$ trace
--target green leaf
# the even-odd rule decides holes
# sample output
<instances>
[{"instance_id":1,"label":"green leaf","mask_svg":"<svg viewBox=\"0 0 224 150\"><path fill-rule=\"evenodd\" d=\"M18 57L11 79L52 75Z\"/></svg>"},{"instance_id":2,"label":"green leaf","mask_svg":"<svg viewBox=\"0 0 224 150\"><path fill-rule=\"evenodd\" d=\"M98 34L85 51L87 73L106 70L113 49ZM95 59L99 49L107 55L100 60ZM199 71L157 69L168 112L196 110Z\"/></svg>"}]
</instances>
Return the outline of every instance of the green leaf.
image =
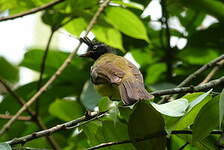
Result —
<instances>
[{"instance_id":1,"label":"green leaf","mask_svg":"<svg viewBox=\"0 0 224 150\"><path fill-rule=\"evenodd\" d=\"M86 109L89 110L93 111L94 109L97 105L101 97L96 91L93 86L93 84L89 81L87 81L84 86L83 89L82 93L81 94L80 100Z\"/></svg>"},{"instance_id":2,"label":"green leaf","mask_svg":"<svg viewBox=\"0 0 224 150\"><path fill-rule=\"evenodd\" d=\"M180 99L179 99L163 104L157 104L153 102L150 102L153 107L158 111L163 114L168 116L175 117L183 116L185 113L186 108L187 110L188 104L188 100L183 98Z\"/></svg>"},{"instance_id":3,"label":"green leaf","mask_svg":"<svg viewBox=\"0 0 224 150\"><path fill-rule=\"evenodd\" d=\"M191 8L198 9L202 11L207 13L216 17L221 21L224 21L224 12L222 10L224 9L224 5L222 1L214 0L215 1L207 0L199 0L197 1L191 0L189 1L183 1L183 5L184 3L186 7L187 6Z\"/></svg>"},{"instance_id":4,"label":"green leaf","mask_svg":"<svg viewBox=\"0 0 224 150\"><path fill-rule=\"evenodd\" d=\"M106 15L105 17L106 21L125 34L134 38L141 39L145 40L149 42L149 41L145 27L141 20L133 13L130 11L126 9L118 7L111 7L106 9Z\"/></svg>"},{"instance_id":5,"label":"green leaf","mask_svg":"<svg viewBox=\"0 0 224 150\"><path fill-rule=\"evenodd\" d=\"M0 143L0 150L12 150L11 146L9 144L5 143Z\"/></svg>"},{"instance_id":6,"label":"green leaf","mask_svg":"<svg viewBox=\"0 0 224 150\"><path fill-rule=\"evenodd\" d=\"M182 50L179 54L180 57L185 61L191 64L202 65L203 65L218 57L219 55L214 49L204 48L198 48L190 47L186 47L186 48Z\"/></svg>"},{"instance_id":7,"label":"green leaf","mask_svg":"<svg viewBox=\"0 0 224 150\"><path fill-rule=\"evenodd\" d=\"M165 72L167 68L166 69L166 64L164 63L158 63L156 64L150 65L150 66L147 70L147 72L146 83L151 84L156 83L154 82L158 81L159 78L160 80L161 74Z\"/></svg>"},{"instance_id":8,"label":"green leaf","mask_svg":"<svg viewBox=\"0 0 224 150\"><path fill-rule=\"evenodd\" d=\"M223 118L224 120L224 89L223 89L220 95L219 106L219 126L221 129Z\"/></svg>"},{"instance_id":9,"label":"green leaf","mask_svg":"<svg viewBox=\"0 0 224 150\"><path fill-rule=\"evenodd\" d=\"M98 1L96 0L90 0L92 1L86 0L68 0L68 1L70 4L71 9L72 9L75 13L78 9L79 11L85 9L89 9L93 7L96 7L98 5Z\"/></svg>"},{"instance_id":10,"label":"green leaf","mask_svg":"<svg viewBox=\"0 0 224 150\"><path fill-rule=\"evenodd\" d=\"M202 101L211 93L212 89L207 92L199 96L194 100L189 103L188 112L194 107Z\"/></svg>"},{"instance_id":11,"label":"green leaf","mask_svg":"<svg viewBox=\"0 0 224 150\"><path fill-rule=\"evenodd\" d=\"M209 95L208 96L204 98L201 102L196 105L194 105L194 107L190 108L192 107L187 108L189 109L188 113L187 113L176 122L172 128L172 129L179 130L184 129L193 124L194 121L198 113L205 104L213 98ZM185 96L181 98L185 98L189 100L189 101L198 100L200 97L201 93L192 93L194 94L189 94L186 96ZM205 94L204 92L203 94Z\"/></svg>"},{"instance_id":12,"label":"green leaf","mask_svg":"<svg viewBox=\"0 0 224 150\"><path fill-rule=\"evenodd\" d=\"M109 110L110 106L111 107L112 102L108 97L104 97L100 99L98 105L100 113L101 112L103 112Z\"/></svg>"},{"instance_id":13,"label":"green leaf","mask_svg":"<svg viewBox=\"0 0 224 150\"><path fill-rule=\"evenodd\" d=\"M139 150L151 149L158 150L164 150L166 146L166 137L163 135L158 136L158 135L159 134L164 133L165 129L164 128L165 124L163 119L159 112L158 112L149 104L147 104L143 102L138 102L135 106L135 108L129 119L128 128L129 136L132 141L133 141L133 145ZM140 139L149 137L151 136L157 136L157 137L152 138L140 142L136 142L136 139L140 138Z\"/></svg>"},{"instance_id":14,"label":"green leaf","mask_svg":"<svg viewBox=\"0 0 224 150\"><path fill-rule=\"evenodd\" d=\"M133 49L135 50L131 50L131 53L134 58L138 63L139 64L142 66L149 64L151 64L155 62L157 61L155 60L159 60L158 59L152 51L148 51L148 52L143 51L140 49Z\"/></svg>"},{"instance_id":15,"label":"green leaf","mask_svg":"<svg viewBox=\"0 0 224 150\"><path fill-rule=\"evenodd\" d=\"M138 3L133 2L129 1L128 2L119 0L113 0L110 2L114 2L113 3L128 7L137 9L142 10L144 9L144 6Z\"/></svg>"},{"instance_id":16,"label":"green leaf","mask_svg":"<svg viewBox=\"0 0 224 150\"><path fill-rule=\"evenodd\" d=\"M49 110L50 114L64 121L70 121L83 115L84 113L84 111L82 107L76 99L76 101L72 100L65 100L57 99L56 101L51 104Z\"/></svg>"},{"instance_id":17,"label":"green leaf","mask_svg":"<svg viewBox=\"0 0 224 150\"><path fill-rule=\"evenodd\" d=\"M72 34L78 37L80 36L81 32L85 30L87 26L87 24L85 20L86 19L79 17L81 18L77 18L73 20L64 26L65 29Z\"/></svg>"},{"instance_id":18,"label":"green leaf","mask_svg":"<svg viewBox=\"0 0 224 150\"><path fill-rule=\"evenodd\" d=\"M122 44L122 38L121 33L117 30L116 29L107 27L101 26L98 25L93 28L93 32L98 40L107 44L112 47L116 48L122 51L122 52L126 52L125 51Z\"/></svg>"},{"instance_id":19,"label":"green leaf","mask_svg":"<svg viewBox=\"0 0 224 150\"><path fill-rule=\"evenodd\" d=\"M47 10L43 13L42 17L42 21L46 24L50 26L54 29L56 29L61 25L63 21L66 17L68 15L59 12L53 9L49 10Z\"/></svg>"},{"instance_id":20,"label":"green leaf","mask_svg":"<svg viewBox=\"0 0 224 150\"><path fill-rule=\"evenodd\" d=\"M211 131L215 129L218 125L218 121L219 115L218 110L217 112L219 105L219 96L216 97L212 99L214 100L209 101L200 111L195 119L192 129L193 135L193 142L201 141L203 139L209 135ZM208 120L209 117L209 122Z\"/></svg>"},{"instance_id":21,"label":"green leaf","mask_svg":"<svg viewBox=\"0 0 224 150\"><path fill-rule=\"evenodd\" d=\"M17 68L6 60L4 57L0 57L0 69L1 67L0 76L1 78L10 82L14 83L18 81L19 77L19 73L18 68Z\"/></svg>"}]
</instances>

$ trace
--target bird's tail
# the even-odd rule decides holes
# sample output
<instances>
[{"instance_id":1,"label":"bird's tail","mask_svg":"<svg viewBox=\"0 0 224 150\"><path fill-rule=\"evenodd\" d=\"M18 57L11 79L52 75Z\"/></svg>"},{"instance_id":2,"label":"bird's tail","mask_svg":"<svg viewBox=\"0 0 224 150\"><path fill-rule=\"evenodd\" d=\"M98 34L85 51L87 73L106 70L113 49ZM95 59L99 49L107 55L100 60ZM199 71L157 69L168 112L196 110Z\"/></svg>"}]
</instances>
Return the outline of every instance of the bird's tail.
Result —
<instances>
[{"instance_id":1,"label":"bird's tail","mask_svg":"<svg viewBox=\"0 0 224 150\"><path fill-rule=\"evenodd\" d=\"M130 80L124 80L126 81L122 81L122 83L118 86L122 101L127 105L131 105L138 101L139 100L144 100L153 99L154 97L154 96L148 93L145 88L143 83L140 83L136 81L135 82Z\"/></svg>"}]
</instances>

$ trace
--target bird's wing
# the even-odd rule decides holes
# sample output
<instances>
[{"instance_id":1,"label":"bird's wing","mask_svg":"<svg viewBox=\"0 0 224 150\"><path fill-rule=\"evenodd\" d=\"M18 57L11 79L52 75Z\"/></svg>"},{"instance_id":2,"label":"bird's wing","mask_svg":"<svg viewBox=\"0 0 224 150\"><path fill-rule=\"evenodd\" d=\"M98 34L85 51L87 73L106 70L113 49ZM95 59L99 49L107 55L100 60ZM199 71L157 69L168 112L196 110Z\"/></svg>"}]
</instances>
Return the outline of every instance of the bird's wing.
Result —
<instances>
[{"instance_id":1,"label":"bird's wing","mask_svg":"<svg viewBox=\"0 0 224 150\"><path fill-rule=\"evenodd\" d=\"M144 85L144 82L143 77L141 73L137 67L129 61L127 60L129 68L131 69L132 73L135 77L136 80Z\"/></svg>"},{"instance_id":2,"label":"bird's wing","mask_svg":"<svg viewBox=\"0 0 224 150\"><path fill-rule=\"evenodd\" d=\"M110 62L105 62L103 63L102 63L95 65L91 68L91 78L93 83L96 84L101 84L106 83L115 84L119 85L121 83L123 76L124 78L125 73L122 69Z\"/></svg>"}]
</instances>

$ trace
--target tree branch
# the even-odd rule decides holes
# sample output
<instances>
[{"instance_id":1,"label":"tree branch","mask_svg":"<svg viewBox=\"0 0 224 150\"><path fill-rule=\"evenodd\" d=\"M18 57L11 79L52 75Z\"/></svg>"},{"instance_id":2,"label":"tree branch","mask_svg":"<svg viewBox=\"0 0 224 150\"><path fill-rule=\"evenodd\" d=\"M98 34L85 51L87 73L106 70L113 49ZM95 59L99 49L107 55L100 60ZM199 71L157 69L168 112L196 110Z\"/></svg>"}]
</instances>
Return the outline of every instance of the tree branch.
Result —
<instances>
[{"instance_id":1,"label":"tree branch","mask_svg":"<svg viewBox=\"0 0 224 150\"><path fill-rule=\"evenodd\" d=\"M43 129L47 129L40 117L37 117L35 113L29 108L26 109L26 110L29 114L30 115L33 122L36 123L39 128L43 130ZM17 93L12 90L4 81L0 79L0 83L2 83L2 84L11 95L18 101L21 106L22 106L26 103L25 102L21 97L17 95ZM60 150L60 147L59 146L52 137L47 136L46 138L51 145L55 150ZM19 115L16 119L18 120L18 119L22 117L20 116ZM16 116L10 116L12 117L8 119L11 119L15 117Z\"/></svg>"},{"instance_id":2,"label":"tree branch","mask_svg":"<svg viewBox=\"0 0 224 150\"><path fill-rule=\"evenodd\" d=\"M44 52L44 54L42 58L42 61L40 67L40 72L39 79L37 83L37 90L39 90L41 86L43 78L43 76L45 69L47 57L50 46L50 44L53 38L53 36L55 32L55 30L51 30L51 32L47 43L46 48ZM37 100L35 104L36 104L35 107L36 116L38 116L39 110L39 100Z\"/></svg>"},{"instance_id":3,"label":"tree branch","mask_svg":"<svg viewBox=\"0 0 224 150\"><path fill-rule=\"evenodd\" d=\"M15 15L11 16L4 17L0 17L0 22L3 21L10 20L25 16L41 11L54 6L65 1L66 0L57 0L53 1L39 7L34 8L22 13L19 13Z\"/></svg>"},{"instance_id":4,"label":"tree branch","mask_svg":"<svg viewBox=\"0 0 224 150\"><path fill-rule=\"evenodd\" d=\"M64 62L58 69L55 74L53 74L51 78L43 85L37 93L33 95L29 101L28 99L28 102L24 104L22 108L16 113L14 117L7 122L2 128L0 131L0 135L2 135L6 130L10 128L10 127L19 115L27 109L32 103L36 101L36 100L48 87L48 86L52 84L64 70L71 62L77 51L81 45L82 42L80 42L73 52L68 56ZM108 4L110 1L111 0L107 0L103 2L98 10L95 14L90 22L90 23L87 28L87 30L85 36L89 33L93 26L96 22L97 19L104 9Z\"/></svg>"},{"instance_id":5,"label":"tree branch","mask_svg":"<svg viewBox=\"0 0 224 150\"><path fill-rule=\"evenodd\" d=\"M168 134L164 131L162 131L162 132L154 134L144 138L140 138L133 140L127 140L114 142L110 142L104 143L88 148L87 150L93 150L100 149L100 148L112 146L117 145L130 143L135 142L139 142L151 139L156 137L161 136L167 135ZM175 130L177 131L173 131L169 134L192 134L192 131L188 130ZM213 131L209 134L223 134L223 131Z\"/></svg>"},{"instance_id":6,"label":"tree branch","mask_svg":"<svg viewBox=\"0 0 224 150\"><path fill-rule=\"evenodd\" d=\"M210 68L216 66L218 62L224 59L224 54L222 55L217 58L213 60L207 64L204 65L195 72L187 77L185 80L180 83L177 87L182 87L189 83L191 81L195 78L200 74Z\"/></svg>"},{"instance_id":7,"label":"tree branch","mask_svg":"<svg viewBox=\"0 0 224 150\"><path fill-rule=\"evenodd\" d=\"M13 146L12 150L51 150L53 149L40 148L34 148L28 147L24 147L14 148Z\"/></svg>"},{"instance_id":8,"label":"tree branch","mask_svg":"<svg viewBox=\"0 0 224 150\"><path fill-rule=\"evenodd\" d=\"M164 90L160 90L149 93L155 96L169 95L172 94L187 93L198 92L213 88L216 86L220 85L224 85L224 77L221 77L221 78L214 80L211 81L205 84L196 86L184 87L180 88L176 88Z\"/></svg>"},{"instance_id":9,"label":"tree branch","mask_svg":"<svg viewBox=\"0 0 224 150\"><path fill-rule=\"evenodd\" d=\"M221 66L218 64L224 60L224 55L222 55L220 56L215 59L204 65L196 71L190 75L176 87L178 88L182 87L186 85L200 74L210 68L219 65L217 66ZM169 96L165 96L163 99L158 102L159 103L163 103L168 100L171 96L170 94ZM201 83L200 85L202 85Z\"/></svg>"},{"instance_id":10,"label":"tree branch","mask_svg":"<svg viewBox=\"0 0 224 150\"><path fill-rule=\"evenodd\" d=\"M211 79L216 73L217 72L218 72L220 68L224 65L224 60L221 60L221 61L217 63L217 64L207 76L200 84L201 85L205 83L206 83L211 80Z\"/></svg>"},{"instance_id":11,"label":"tree branch","mask_svg":"<svg viewBox=\"0 0 224 150\"><path fill-rule=\"evenodd\" d=\"M61 124L55 126L51 128L30 134L19 138L15 138L9 141L5 142L11 145L13 145L25 143L31 140L45 136L47 136L51 135L51 134L56 132L73 128L78 127L87 123L90 121L92 121L102 117L106 115L106 112L101 112L101 113L86 117L84 116L78 119L74 120Z\"/></svg>"},{"instance_id":12,"label":"tree branch","mask_svg":"<svg viewBox=\"0 0 224 150\"><path fill-rule=\"evenodd\" d=\"M33 119L31 117L27 116L20 116L16 119L22 121L30 121ZM10 119L14 116L13 115L0 114L0 119Z\"/></svg>"}]
</instances>

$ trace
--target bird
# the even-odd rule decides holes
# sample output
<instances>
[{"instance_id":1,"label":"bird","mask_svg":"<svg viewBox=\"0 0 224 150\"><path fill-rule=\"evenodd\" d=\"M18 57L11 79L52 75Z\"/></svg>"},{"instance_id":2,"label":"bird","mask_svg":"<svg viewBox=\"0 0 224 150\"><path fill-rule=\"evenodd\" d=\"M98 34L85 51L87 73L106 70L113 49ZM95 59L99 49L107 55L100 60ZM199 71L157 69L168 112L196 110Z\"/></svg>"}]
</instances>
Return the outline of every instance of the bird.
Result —
<instances>
[{"instance_id":1,"label":"bird","mask_svg":"<svg viewBox=\"0 0 224 150\"><path fill-rule=\"evenodd\" d=\"M90 70L90 78L97 92L102 96L106 96L113 100L122 100L125 105L132 105L141 100L147 100L152 99L155 97L148 93L144 86L144 82L142 74L136 66L124 57L116 55L113 48L103 43L95 41L91 41L89 38L85 37L79 40L84 43L88 46L87 52L79 56L82 57L87 57L92 59L95 61Z\"/></svg>"}]
</instances>

